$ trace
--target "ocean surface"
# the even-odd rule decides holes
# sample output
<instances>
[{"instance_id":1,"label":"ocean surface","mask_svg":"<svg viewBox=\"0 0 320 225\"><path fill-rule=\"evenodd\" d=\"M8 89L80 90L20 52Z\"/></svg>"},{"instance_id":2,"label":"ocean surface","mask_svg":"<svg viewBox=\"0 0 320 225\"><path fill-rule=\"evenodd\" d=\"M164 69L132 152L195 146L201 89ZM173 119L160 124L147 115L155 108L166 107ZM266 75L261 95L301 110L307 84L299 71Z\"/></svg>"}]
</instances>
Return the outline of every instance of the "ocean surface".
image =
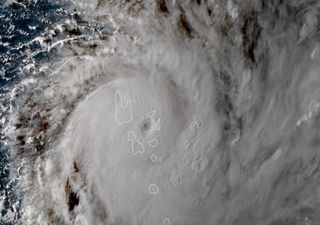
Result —
<instances>
[{"instance_id":1,"label":"ocean surface","mask_svg":"<svg viewBox=\"0 0 320 225\"><path fill-rule=\"evenodd\" d=\"M1 111L1 130L5 129L10 111L15 110L7 95L11 92L14 85L33 75L35 71L34 67L42 62L48 62L57 56L54 52L49 53L43 49L40 43L34 39L48 35L48 30L51 29L60 22L71 16L61 5L46 1L23 2L19 3L11 1L2 0L0 3L0 68L1 74L0 79ZM16 192L17 185L17 181L14 176L10 176L10 170L16 170L15 157L12 153L14 146L8 143L3 131L1 135L0 154L0 193L1 199L0 207L1 213L0 224L20 224L20 220L21 192Z\"/></svg>"},{"instance_id":2,"label":"ocean surface","mask_svg":"<svg viewBox=\"0 0 320 225\"><path fill-rule=\"evenodd\" d=\"M240 1L236 0L69 0L54 1L46 0L0 0L0 225L235 225L319 225L320 219L320 1L314 0L267 1L263 0Z\"/></svg>"}]
</instances>

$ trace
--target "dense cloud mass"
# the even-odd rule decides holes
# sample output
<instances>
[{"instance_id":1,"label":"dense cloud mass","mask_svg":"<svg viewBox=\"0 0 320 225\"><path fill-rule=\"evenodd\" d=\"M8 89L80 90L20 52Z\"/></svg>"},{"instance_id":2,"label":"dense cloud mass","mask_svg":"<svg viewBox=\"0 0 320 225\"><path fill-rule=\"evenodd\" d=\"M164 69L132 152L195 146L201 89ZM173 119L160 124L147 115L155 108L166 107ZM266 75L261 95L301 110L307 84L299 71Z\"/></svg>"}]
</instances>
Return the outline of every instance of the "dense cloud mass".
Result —
<instances>
[{"instance_id":1,"label":"dense cloud mass","mask_svg":"<svg viewBox=\"0 0 320 225\"><path fill-rule=\"evenodd\" d=\"M157 0L151 1L74 0L71 4L81 13L66 24L64 32L78 31L75 37L48 45L49 50L61 44L62 62L49 66L53 72L24 83L24 95L14 100L23 106L13 115L15 127L11 129L11 136L18 135L20 167L24 169L19 181L24 194L22 204L22 218L26 224L150 225L317 225L320 220L320 175L319 171L320 109L320 48L319 37L320 1L226 0ZM21 145L21 139L29 141Z\"/></svg>"}]
</instances>

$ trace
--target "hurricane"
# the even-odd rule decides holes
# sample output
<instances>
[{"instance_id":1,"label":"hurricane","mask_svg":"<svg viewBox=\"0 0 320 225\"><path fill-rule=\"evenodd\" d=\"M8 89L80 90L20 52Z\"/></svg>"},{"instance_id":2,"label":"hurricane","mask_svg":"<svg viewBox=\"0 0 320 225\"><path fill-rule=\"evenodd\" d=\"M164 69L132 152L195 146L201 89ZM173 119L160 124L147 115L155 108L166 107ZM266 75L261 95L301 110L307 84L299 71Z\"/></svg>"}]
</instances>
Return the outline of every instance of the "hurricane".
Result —
<instances>
[{"instance_id":1,"label":"hurricane","mask_svg":"<svg viewBox=\"0 0 320 225\"><path fill-rule=\"evenodd\" d=\"M0 193L0 224L11 225L234 225L319 225L320 218L320 0L246 0L57 0L0 0Z\"/></svg>"}]
</instances>

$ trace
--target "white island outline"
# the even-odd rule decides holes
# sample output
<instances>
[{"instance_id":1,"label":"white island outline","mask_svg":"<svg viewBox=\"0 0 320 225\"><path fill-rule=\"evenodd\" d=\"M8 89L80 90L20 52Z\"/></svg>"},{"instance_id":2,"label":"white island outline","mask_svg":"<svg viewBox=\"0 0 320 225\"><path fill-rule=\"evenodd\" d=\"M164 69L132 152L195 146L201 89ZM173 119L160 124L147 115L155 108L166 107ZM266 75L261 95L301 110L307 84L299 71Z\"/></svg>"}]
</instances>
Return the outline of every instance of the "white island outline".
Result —
<instances>
[{"instance_id":1,"label":"white island outline","mask_svg":"<svg viewBox=\"0 0 320 225\"><path fill-rule=\"evenodd\" d=\"M143 145L137 138L136 134L132 131L130 131L127 136L127 140L131 142L132 154L137 155L139 152L140 154L144 153L145 149Z\"/></svg>"},{"instance_id":2,"label":"white island outline","mask_svg":"<svg viewBox=\"0 0 320 225\"><path fill-rule=\"evenodd\" d=\"M158 146L158 142L157 138L154 138L148 141L148 145L153 148L154 148Z\"/></svg>"},{"instance_id":3,"label":"white island outline","mask_svg":"<svg viewBox=\"0 0 320 225\"><path fill-rule=\"evenodd\" d=\"M149 189L149 193L155 195L153 194L158 194L160 190L158 186L156 185L158 184L150 184Z\"/></svg>"},{"instance_id":4,"label":"white island outline","mask_svg":"<svg viewBox=\"0 0 320 225\"><path fill-rule=\"evenodd\" d=\"M115 113L115 117L116 121L119 126L130 122L133 121L132 110L131 100L126 100L125 104L124 105L124 101L121 95L119 90L117 90L115 94L115 102L116 106Z\"/></svg>"},{"instance_id":5,"label":"white island outline","mask_svg":"<svg viewBox=\"0 0 320 225\"><path fill-rule=\"evenodd\" d=\"M170 218L165 218L163 222L163 225L171 225L171 223L169 219Z\"/></svg>"}]
</instances>

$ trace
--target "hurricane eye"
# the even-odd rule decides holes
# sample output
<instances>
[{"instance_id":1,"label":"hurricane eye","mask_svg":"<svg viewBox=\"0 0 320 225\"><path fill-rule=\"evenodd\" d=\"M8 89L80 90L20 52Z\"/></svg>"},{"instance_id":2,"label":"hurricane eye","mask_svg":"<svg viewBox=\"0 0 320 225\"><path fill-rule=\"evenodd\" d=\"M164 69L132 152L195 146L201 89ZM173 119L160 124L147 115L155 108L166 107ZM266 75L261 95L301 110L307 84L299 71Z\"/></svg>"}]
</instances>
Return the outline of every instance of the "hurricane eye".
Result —
<instances>
[{"instance_id":1,"label":"hurricane eye","mask_svg":"<svg viewBox=\"0 0 320 225\"><path fill-rule=\"evenodd\" d=\"M151 127L151 120L149 119L144 119L146 120L142 121L141 126L141 131L144 132L148 131Z\"/></svg>"}]
</instances>

